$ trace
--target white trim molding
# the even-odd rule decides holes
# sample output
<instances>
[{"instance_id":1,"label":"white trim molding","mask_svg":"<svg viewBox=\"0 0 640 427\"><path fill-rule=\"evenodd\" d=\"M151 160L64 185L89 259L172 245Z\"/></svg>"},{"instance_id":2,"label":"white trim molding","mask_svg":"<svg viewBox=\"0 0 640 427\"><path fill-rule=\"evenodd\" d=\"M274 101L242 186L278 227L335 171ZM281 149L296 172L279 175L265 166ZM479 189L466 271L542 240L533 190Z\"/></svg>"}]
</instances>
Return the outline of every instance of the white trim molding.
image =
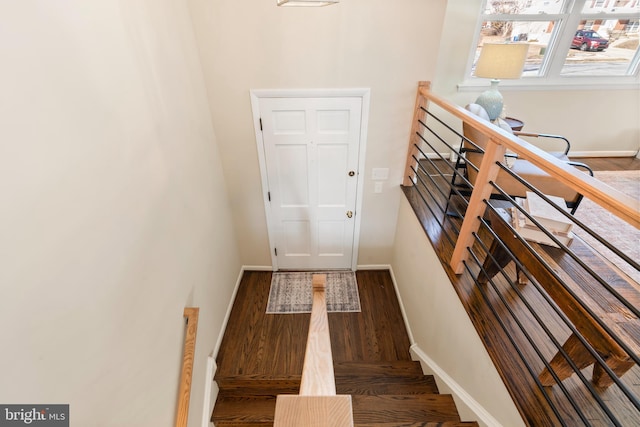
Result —
<instances>
[{"instance_id":1,"label":"white trim molding","mask_svg":"<svg viewBox=\"0 0 640 427\"><path fill-rule=\"evenodd\" d=\"M572 151L570 154L571 157L634 157L637 152L635 151Z\"/></svg>"},{"instance_id":2,"label":"white trim molding","mask_svg":"<svg viewBox=\"0 0 640 427\"><path fill-rule=\"evenodd\" d=\"M395 277L393 269L390 264L387 268L388 268L394 287L396 295L406 329L411 347L415 346L415 340L409 323L408 316L405 310L402 298L399 289L398 284Z\"/></svg>"},{"instance_id":3,"label":"white trim molding","mask_svg":"<svg viewBox=\"0 0 640 427\"><path fill-rule=\"evenodd\" d=\"M459 384L450 376L416 344L413 344L409 350L413 359L419 361L423 367L423 371L431 374L449 390L456 400L456 404L460 412L461 405L467 408L470 412L474 414L478 422L489 427L502 427L503 425L497 420ZM441 388L440 383L437 387Z\"/></svg>"},{"instance_id":4,"label":"white trim molding","mask_svg":"<svg viewBox=\"0 0 640 427\"><path fill-rule=\"evenodd\" d=\"M204 399L202 419L202 427L208 427L211 425L210 420L215 404L219 390L214 380L214 377L217 370L217 366L213 354L208 356L205 377L205 382Z\"/></svg>"},{"instance_id":5,"label":"white trim molding","mask_svg":"<svg viewBox=\"0 0 640 427\"><path fill-rule=\"evenodd\" d=\"M255 270L260 267L248 267L243 265L240 270L231 296L218 338L216 342L212 356L215 360L216 359L223 339L233 306L237 293L240 284L245 271ZM271 271L271 266L267 270L266 267L261 267L264 269L260 271Z\"/></svg>"},{"instance_id":6,"label":"white trim molding","mask_svg":"<svg viewBox=\"0 0 640 427\"><path fill-rule=\"evenodd\" d=\"M214 349L208 359L205 382L205 402L203 412L202 427L210 427L209 420L215 406L219 389L216 382L213 379L217 370L217 365L215 361L217 357L230 317L230 316L237 294L243 275L245 271L272 271L272 266L249 266L243 265L240 270L228 306ZM211 366L211 372L208 371ZM208 417L206 413L208 410Z\"/></svg>"}]
</instances>

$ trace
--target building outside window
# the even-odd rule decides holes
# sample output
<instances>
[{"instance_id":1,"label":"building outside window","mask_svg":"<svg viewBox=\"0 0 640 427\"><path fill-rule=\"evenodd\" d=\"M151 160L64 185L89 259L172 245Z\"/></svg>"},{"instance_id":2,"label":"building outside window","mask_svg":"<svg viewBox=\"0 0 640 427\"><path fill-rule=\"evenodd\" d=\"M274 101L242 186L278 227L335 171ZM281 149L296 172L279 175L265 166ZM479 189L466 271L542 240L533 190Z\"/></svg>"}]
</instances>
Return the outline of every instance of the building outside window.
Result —
<instances>
[{"instance_id":1,"label":"building outside window","mask_svg":"<svg viewBox=\"0 0 640 427\"><path fill-rule=\"evenodd\" d=\"M486 0L479 21L479 30L469 73L471 77L482 45L486 42L526 42L530 44L523 76L530 82L543 81L567 82L565 78L572 77L586 78L597 77L600 82L618 82L623 78L630 82L637 81L640 58L638 36L638 23L640 19L640 3L636 0L499 0Z\"/></svg>"}]
</instances>

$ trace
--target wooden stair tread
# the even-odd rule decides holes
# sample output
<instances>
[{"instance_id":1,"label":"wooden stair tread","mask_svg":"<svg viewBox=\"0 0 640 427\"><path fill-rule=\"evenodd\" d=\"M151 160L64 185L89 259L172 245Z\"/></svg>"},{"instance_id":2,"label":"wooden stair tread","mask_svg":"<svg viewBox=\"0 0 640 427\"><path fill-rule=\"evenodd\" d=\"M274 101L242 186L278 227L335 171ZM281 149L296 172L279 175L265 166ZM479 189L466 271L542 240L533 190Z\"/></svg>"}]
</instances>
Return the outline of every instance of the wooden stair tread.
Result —
<instances>
[{"instance_id":1,"label":"wooden stair tread","mask_svg":"<svg viewBox=\"0 0 640 427\"><path fill-rule=\"evenodd\" d=\"M355 425L363 427L403 427L474 427L476 423L461 423L453 398L449 395L439 395L434 376L424 375L419 362L406 361L360 362L345 361L334 363L337 394L347 394L352 396L353 413ZM252 374L216 376L219 388L218 399L211 419L216 425L231 427L266 425L272 425L275 413L276 395L281 394L298 394L301 376Z\"/></svg>"},{"instance_id":2,"label":"wooden stair tread","mask_svg":"<svg viewBox=\"0 0 640 427\"><path fill-rule=\"evenodd\" d=\"M282 375L260 374L240 374L238 375L216 375L214 379L217 383L232 382L238 382L261 381L265 380L274 381L284 381L295 382L300 383L301 375Z\"/></svg>"},{"instance_id":3,"label":"wooden stair tread","mask_svg":"<svg viewBox=\"0 0 640 427\"><path fill-rule=\"evenodd\" d=\"M406 395L423 394L439 394L438 389L434 377L422 375L418 376L403 376L399 377L393 376L340 376L336 375L336 389L338 394L367 395L384 394L391 395L408 394Z\"/></svg>"},{"instance_id":4,"label":"wooden stair tread","mask_svg":"<svg viewBox=\"0 0 640 427\"><path fill-rule=\"evenodd\" d=\"M374 396L358 395L352 396L354 423L407 422L436 422L455 421L459 423L460 419L452 395L430 394L421 395L378 395Z\"/></svg>"},{"instance_id":5,"label":"wooden stair tread","mask_svg":"<svg viewBox=\"0 0 640 427\"><path fill-rule=\"evenodd\" d=\"M336 376L370 375L373 376L379 375L392 376L424 376L420 363L416 361L403 360L401 361L363 362L346 361L338 362L334 361L334 372ZM219 383L227 381L279 380L282 381L295 381L300 382L301 374L294 375L282 374L270 375L272 374L254 373L225 375L218 372L214 379Z\"/></svg>"},{"instance_id":6,"label":"wooden stair tread","mask_svg":"<svg viewBox=\"0 0 640 427\"><path fill-rule=\"evenodd\" d=\"M271 425L274 419L276 399L276 396L257 396L247 397L231 396L233 397L218 396L211 419L216 425L229 425L233 423L240 425L243 423L249 423L252 425L263 423L266 425Z\"/></svg>"},{"instance_id":7,"label":"wooden stair tread","mask_svg":"<svg viewBox=\"0 0 640 427\"><path fill-rule=\"evenodd\" d=\"M433 376L418 375L392 376L369 376L347 375L336 375L336 389L339 394L418 394L422 393L431 394L437 394L438 390ZM224 396L250 396L288 394L298 394L300 386L300 377L280 378L257 377L251 376L235 376L233 377L221 378L217 380L219 389Z\"/></svg>"},{"instance_id":8,"label":"wooden stair tread","mask_svg":"<svg viewBox=\"0 0 640 427\"><path fill-rule=\"evenodd\" d=\"M407 361L393 361L371 362L354 362L350 361L334 362L334 371L336 376L341 375L369 375L373 376L377 375L396 376L409 376L424 375L421 366L419 362L406 360Z\"/></svg>"},{"instance_id":9,"label":"wooden stair tread","mask_svg":"<svg viewBox=\"0 0 640 427\"><path fill-rule=\"evenodd\" d=\"M381 423L388 425L428 425L428 423L460 422L453 398L449 395L433 394L423 394L419 395L356 395L352 396L354 423L358 425L377 425ZM230 425L230 423L249 423L253 425L257 423L272 423L274 419L276 396L230 397L219 397L211 419L218 425Z\"/></svg>"},{"instance_id":10,"label":"wooden stair tread","mask_svg":"<svg viewBox=\"0 0 640 427\"><path fill-rule=\"evenodd\" d=\"M478 422L464 422L448 421L446 422L388 422L380 423L355 423L353 427L478 427Z\"/></svg>"},{"instance_id":11,"label":"wooden stair tread","mask_svg":"<svg viewBox=\"0 0 640 427\"><path fill-rule=\"evenodd\" d=\"M259 396L263 395L270 396L276 396L279 394L299 394L301 376L285 377L275 377L260 375L239 375L229 377L217 378L216 380L221 395L225 397L236 396Z\"/></svg>"}]
</instances>

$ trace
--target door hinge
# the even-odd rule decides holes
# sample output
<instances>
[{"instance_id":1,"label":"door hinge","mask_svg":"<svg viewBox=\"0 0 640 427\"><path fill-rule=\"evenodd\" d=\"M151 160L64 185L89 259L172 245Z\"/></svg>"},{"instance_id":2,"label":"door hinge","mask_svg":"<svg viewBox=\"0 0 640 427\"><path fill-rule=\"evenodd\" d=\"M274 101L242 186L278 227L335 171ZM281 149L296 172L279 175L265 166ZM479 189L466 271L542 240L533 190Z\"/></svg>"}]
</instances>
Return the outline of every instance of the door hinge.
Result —
<instances>
[{"instance_id":1,"label":"door hinge","mask_svg":"<svg viewBox=\"0 0 640 427\"><path fill-rule=\"evenodd\" d=\"M268 192L268 200L270 203L271 199L270 192Z\"/></svg>"},{"instance_id":2,"label":"door hinge","mask_svg":"<svg viewBox=\"0 0 640 427\"><path fill-rule=\"evenodd\" d=\"M263 119L259 118L259 123L261 132L263 129L262 120Z\"/></svg>"},{"instance_id":3,"label":"door hinge","mask_svg":"<svg viewBox=\"0 0 640 427\"><path fill-rule=\"evenodd\" d=\"M277 248L274 248L275 257L276 256L278 256L277 252Z\"/></svg>"}]
</instances>

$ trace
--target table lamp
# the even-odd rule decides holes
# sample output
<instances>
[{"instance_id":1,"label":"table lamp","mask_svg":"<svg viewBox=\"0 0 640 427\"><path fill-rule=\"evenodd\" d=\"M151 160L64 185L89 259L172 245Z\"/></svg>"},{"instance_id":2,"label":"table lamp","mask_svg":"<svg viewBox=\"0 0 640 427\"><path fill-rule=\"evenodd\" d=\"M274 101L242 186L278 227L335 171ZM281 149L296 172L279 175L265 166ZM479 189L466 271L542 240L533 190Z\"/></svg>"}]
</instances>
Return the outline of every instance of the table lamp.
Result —
<instances>
[{"instance_id":1,"label":"table lamp","mask_svg":"<svg viewBox=\"0 0 640 427\"><path fill-rule=\"evenodd\" d=\"M492 79L490 89L482 93L474 103L481 105L487 112L491 121L493 121L499 117L503 107L503 98L497 88L501 79L516 79L521 77L529 45L526 43L484 43L475 69L474 76Z\"/></svg>"}]
</instances>

